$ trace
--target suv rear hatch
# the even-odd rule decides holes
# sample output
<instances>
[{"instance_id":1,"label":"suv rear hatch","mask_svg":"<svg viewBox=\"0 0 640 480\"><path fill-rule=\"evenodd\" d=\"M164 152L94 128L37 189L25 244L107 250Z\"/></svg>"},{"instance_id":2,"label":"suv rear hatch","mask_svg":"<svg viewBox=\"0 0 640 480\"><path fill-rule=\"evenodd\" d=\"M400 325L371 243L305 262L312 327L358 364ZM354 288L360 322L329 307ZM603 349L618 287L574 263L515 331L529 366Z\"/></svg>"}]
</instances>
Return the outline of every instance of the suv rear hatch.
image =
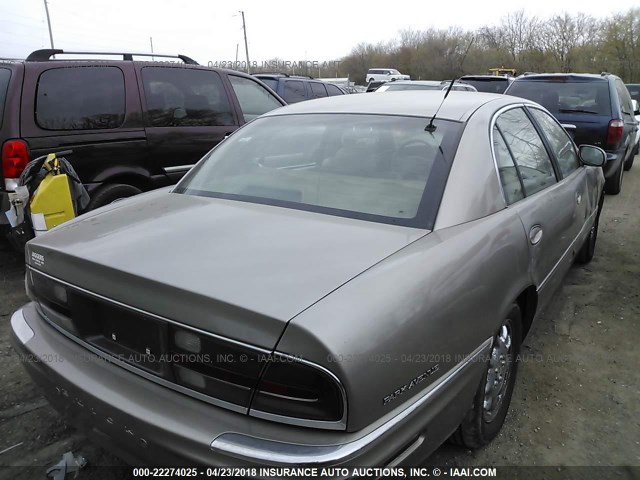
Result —
<instances>
[{"instance_id":1,"label":"suv rear hatch","mask_svg":"<svg viewBox=\"0 0 640 480\"><path fill-rule=\"evenodd\" d=\"M549 110L574 138L576 144L589 144L607 148L607 139L609 124L612 120L612 108L608 82L605 78L570 75L554 75L544 76L532 78L519 79L512 84L506 93L512 95L535 101Z\"/></svg>"},{"instance_id":2,"label":"suv rear hatch","mask_svg":"<svg viewBox=\"0 0 640 480\"><path fill-rule=\"evenodd\" d=\"M493 93L501 94L505 92L510 83L510 79L508 77L493 75L468 75L460 78L461 81L470 84L476 88L478 92Z\"/></svg>"}]
</instances>

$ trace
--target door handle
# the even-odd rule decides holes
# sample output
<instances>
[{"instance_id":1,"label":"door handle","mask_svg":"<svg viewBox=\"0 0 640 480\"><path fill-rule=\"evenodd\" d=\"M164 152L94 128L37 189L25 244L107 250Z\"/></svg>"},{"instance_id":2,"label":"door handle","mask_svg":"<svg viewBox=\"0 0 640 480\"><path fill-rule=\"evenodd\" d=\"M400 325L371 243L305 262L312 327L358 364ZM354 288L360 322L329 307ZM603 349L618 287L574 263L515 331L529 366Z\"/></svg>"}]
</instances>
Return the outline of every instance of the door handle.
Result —
<instances>
[{"instance_id":1,"label":"door handle","mask_svg":"<svg viewBox=\"0 0 640 480\"><path fill-rule=\"evenodd\" d=\"M541 226L539 225L535 225L530 229L529 236L531 244L534 245L538 244L541 240L543 236L543 231Z\"/></svg>"}]
</instances>

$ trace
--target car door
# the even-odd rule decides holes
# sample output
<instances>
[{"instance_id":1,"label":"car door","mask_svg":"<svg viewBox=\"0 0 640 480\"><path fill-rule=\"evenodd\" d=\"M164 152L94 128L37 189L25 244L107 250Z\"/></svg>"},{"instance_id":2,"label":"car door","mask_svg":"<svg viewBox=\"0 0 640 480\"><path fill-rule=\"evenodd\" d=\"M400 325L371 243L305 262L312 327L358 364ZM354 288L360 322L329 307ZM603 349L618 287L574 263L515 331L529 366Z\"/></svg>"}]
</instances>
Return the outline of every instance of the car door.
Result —
<instances>
[{"instance_id":1,"label":"car door","mask_svg":"<svg viewBox=\"0 0 640 480\"><path fill-rule=\"evenodd\" d=\"M148 148L147 161L150 169L153 173L157 184L169 184L177 181L207 152L237 128L240 123L219 73L214 70L166 66L142 66L138 73L141 80L145 127Z\"/></svg>"},{"instance_id":2,"label":"car door","mask_svg":"<svg viewBox=\"0 0 640 480\"><path fill-rule=\"evenodd\" d=\"M566 182L558 182L558 173L541 137L522 106L501 111L496 118L493 129L494 152L507 203L516 211L523 225L530 252L529 271L533 281L538 290L539 304L544 305L548 300L572 262L572 255L568 254L574 238L575 193Z\"/></svg>"},{"instance_id":3,"label":"car door","mask_svg":"<svg viewBox=\"0 0 640 480\"><path fill-rule=\"evenodd\" d=\"M597 209L598 201L597 189L595 184L590 184L586 166L582 165L574 143L567 132L558 122L555 118L545 111L536 107L528 106L527 108L539 128L539 132L544 140L555 162L563 183L567 183L566 187L574 192L574 219L573 232L574 242L578 242L577 247L580 247L580 241L584 236L591 222L591 214Z\"/></svg>"}]
</instances>

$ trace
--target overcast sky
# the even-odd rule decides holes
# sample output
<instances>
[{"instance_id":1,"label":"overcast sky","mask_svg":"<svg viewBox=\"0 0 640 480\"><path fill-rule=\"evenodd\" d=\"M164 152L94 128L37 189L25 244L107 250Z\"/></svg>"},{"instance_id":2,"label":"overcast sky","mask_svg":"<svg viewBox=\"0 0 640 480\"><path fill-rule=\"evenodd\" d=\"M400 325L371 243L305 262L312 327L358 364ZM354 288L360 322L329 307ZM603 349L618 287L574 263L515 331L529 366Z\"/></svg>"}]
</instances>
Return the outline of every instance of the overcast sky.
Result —
<instances>
[{"instance_id":1,"label":"overcast sky","mask_svg":"<svg viewBox=\"0 0 640 480\"><path fill-rule=\"evenodd\" d=\"M325 61L345 56L359 42L375 43L393 39L401 29L410 28L419 30L457 26L469 29L496 24L507 13L522 9L528 14L545 18L564 11L581 12L598 17L605 17L638 5L638 0L617 0L613 11L609 2L576 0L527 0L435 1L415 0L391 1L321 0L275 1L241 0L237 1L189 0L48 0L55 48L82 50L150 52L150 36L156 53L180 53L193 57L200 63L235 60L236 46L240 45L239 60L245 60L240 11L245 11L250 60L262 61L277 57L282 60L299 61ZM24 57L34 49L50 47L43 0L0 0L0 57Z\"/></svg>"}]
</instances>

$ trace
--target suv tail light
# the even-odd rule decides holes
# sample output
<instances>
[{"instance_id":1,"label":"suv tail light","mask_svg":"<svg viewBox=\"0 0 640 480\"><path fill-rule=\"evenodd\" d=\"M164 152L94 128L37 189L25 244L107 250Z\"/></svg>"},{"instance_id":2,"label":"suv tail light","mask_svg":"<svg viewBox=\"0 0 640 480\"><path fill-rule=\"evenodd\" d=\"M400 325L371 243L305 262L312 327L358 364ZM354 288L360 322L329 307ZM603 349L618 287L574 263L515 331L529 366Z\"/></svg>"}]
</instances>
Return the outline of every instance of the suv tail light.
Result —
<instances>
[{"instance_id":1,"label":"suv tail light","mask_svg":"<svg viewBox=\"0 0 640 480\"><path fill-rule=\"evenodd\" d=\"M11 179L18 178L25 168L29 161L29 150L26 142L22 140L8 140L3 144L1 157L2 163L2 170L4 179Z\"/></svg>"},{"instance_id":2,"label":"suv tail light","mask_svg":"<svg viewBox=\"0 0 640 480\"><path fill-rule=\"evenodd\" d=\"M620 119L614 119L609 122L607 136L607 145L614 145L619 143L622 138L624 126L624 121Z\"/></svg>"}]
</instances>

